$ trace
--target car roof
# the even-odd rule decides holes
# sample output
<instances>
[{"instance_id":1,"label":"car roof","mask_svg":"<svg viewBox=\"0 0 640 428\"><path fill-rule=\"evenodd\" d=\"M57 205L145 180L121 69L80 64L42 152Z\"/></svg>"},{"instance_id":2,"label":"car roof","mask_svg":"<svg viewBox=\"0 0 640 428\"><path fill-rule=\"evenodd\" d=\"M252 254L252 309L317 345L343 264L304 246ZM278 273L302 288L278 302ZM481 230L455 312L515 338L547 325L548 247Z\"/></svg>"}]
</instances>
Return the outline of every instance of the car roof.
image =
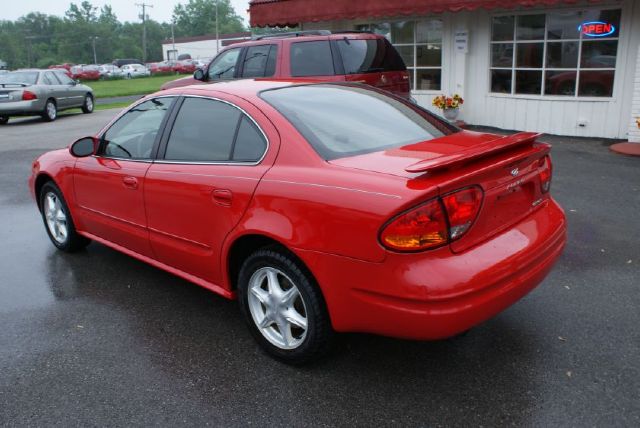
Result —
<instances>
[{"instance_id":1,"label":"car roof","mask_svg":"<svg viewBox=\"0 0 640 428\"><path fill-rule=\"evenodd\" d=\"M277 43L278 41L289 40L295 42L321 40L335 40L344 39L345 37L366 39L383 38L382 35L364 31L355 31L325 32L317 32L311 31L307 34L299 33L287 33L259 36L250 40L234 43L224 48L221 52L228 49L256 45L261 45L269 43Z\"/></svg>"},{"instance_id":2,"label":"car roof","mask_svg":"<svg viewBox=\"0 0 640 428\"><path fill-rule=\"evenodd\" d=\"M260 92L272 89L277 89L286 87L316 84L332 84L329 82L320 82L312 80L306 80L298 79L294 80L280 79L267 79L262 78L258 79L245 79L220 82L205 85L199 84L160 91L150 96L151 97L159 95L170 95L168 94L182 95L215 96L216 93L222 92L238 96L249 99L257 97Z\"/></svg>"}]
</instances>

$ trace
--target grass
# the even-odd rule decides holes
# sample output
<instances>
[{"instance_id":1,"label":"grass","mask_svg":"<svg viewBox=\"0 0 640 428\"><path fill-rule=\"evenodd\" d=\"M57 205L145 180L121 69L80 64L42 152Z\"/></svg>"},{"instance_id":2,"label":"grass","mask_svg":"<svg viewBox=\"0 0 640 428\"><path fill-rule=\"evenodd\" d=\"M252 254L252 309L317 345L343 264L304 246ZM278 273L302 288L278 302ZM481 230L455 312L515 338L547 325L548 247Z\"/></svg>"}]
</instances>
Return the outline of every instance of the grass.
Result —
<instances>
[{"instance_id":1,"label":"grass","mask_svg":"<svg viewBox=\"0 0 640 428\"><path fill-rule=\"evenodd\" d=\"M158 91L162 84L185 76L167 75L162 76L157 76L141 78L114 80L109 80L89 82L84 83L93 89L95 98L105 98L125 96L136 95L146 95Z\"/></svg>"}]
</instances>

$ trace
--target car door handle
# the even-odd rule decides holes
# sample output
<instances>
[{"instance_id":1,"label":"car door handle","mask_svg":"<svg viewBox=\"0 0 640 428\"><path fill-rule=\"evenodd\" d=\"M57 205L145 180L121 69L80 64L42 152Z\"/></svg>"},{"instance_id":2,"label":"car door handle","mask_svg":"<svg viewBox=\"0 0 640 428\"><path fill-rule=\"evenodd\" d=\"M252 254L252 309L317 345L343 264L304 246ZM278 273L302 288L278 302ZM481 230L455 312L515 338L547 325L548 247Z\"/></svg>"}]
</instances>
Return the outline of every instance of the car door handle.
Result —
<instances>
[{"instance_id":1,"label":"car door handle","mask_svg":"<svg viewBox=\"0 0 640 428\"><path fill-rule=\"evenodd\" d=\"M225 206L231 206L232 200L232 193L230 190L224 189L217 189L212 192L212 196L215 202L220 205Z\"/></svg>"},{"instance_id":2,"label":"car door handle","mask_svg":"<svg viewBox=\"0 0 640 428\"><path fill-rule=\"evenodd\" d=\"M131 189L135 189L134 190L138 188L138 181L135 177L127 176L122 179L124 186Z\"/></svg>"}]
</instances>

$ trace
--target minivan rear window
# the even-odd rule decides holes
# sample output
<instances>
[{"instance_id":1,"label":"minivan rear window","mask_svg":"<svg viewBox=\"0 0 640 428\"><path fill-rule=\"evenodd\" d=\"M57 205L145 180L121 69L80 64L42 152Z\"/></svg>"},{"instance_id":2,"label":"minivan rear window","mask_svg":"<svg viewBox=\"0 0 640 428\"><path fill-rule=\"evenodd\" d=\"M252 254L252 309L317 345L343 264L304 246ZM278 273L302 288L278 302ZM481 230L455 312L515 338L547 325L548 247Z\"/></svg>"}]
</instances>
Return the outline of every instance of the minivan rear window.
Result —
<instances>
[{"instance_id":1,"label":"minivan rear window","mask_svg":"<svg viewBox=\"0 0 640 428\"><path fill-rule=\"evenodd\" d=\"M434 139L457 132L458 128L448 124L423 109L376 90L357 85L335 84L317 84L286 87L262 92L260 96L284 115L313 147L319 155L326 160L330 160L385 150Z\"/></svg>"},{"instance_id":2,"label":"minivan rear window","mask_svg":"<svg viewBox=\"0 0 640 428\"><path fill-rule=\"evenodd\" d=\"M336 42L342 58L346 74L357 74L375 72L406 71L406 65L394 47L385 39L349 39L345 38Z\"/></svg>"}]
</instances>

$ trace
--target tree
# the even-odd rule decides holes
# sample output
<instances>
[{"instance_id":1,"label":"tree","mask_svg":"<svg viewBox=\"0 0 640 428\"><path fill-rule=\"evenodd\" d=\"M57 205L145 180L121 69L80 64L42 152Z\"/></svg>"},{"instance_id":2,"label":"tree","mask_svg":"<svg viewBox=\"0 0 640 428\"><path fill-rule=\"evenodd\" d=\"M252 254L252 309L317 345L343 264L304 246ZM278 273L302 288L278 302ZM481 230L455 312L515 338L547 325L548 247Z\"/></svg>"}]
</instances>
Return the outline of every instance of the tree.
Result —
<instances>
[{"instance_id":1,"label":"tree","mask_svg":"<svg viewBox=\"0 0 640 428\"><path fill-rule=\"evenodd\" d=\"M220 34L240 32L245 30L242 18L237 15L229 0L189 0L186 5L178 4L174 9L173 18L176 23L175 31L177 36L195 36L209 34L214 34L216 26L216 3L218 3L218 17L219 23L218 30Z\"/></svg>"}]
</instances>

